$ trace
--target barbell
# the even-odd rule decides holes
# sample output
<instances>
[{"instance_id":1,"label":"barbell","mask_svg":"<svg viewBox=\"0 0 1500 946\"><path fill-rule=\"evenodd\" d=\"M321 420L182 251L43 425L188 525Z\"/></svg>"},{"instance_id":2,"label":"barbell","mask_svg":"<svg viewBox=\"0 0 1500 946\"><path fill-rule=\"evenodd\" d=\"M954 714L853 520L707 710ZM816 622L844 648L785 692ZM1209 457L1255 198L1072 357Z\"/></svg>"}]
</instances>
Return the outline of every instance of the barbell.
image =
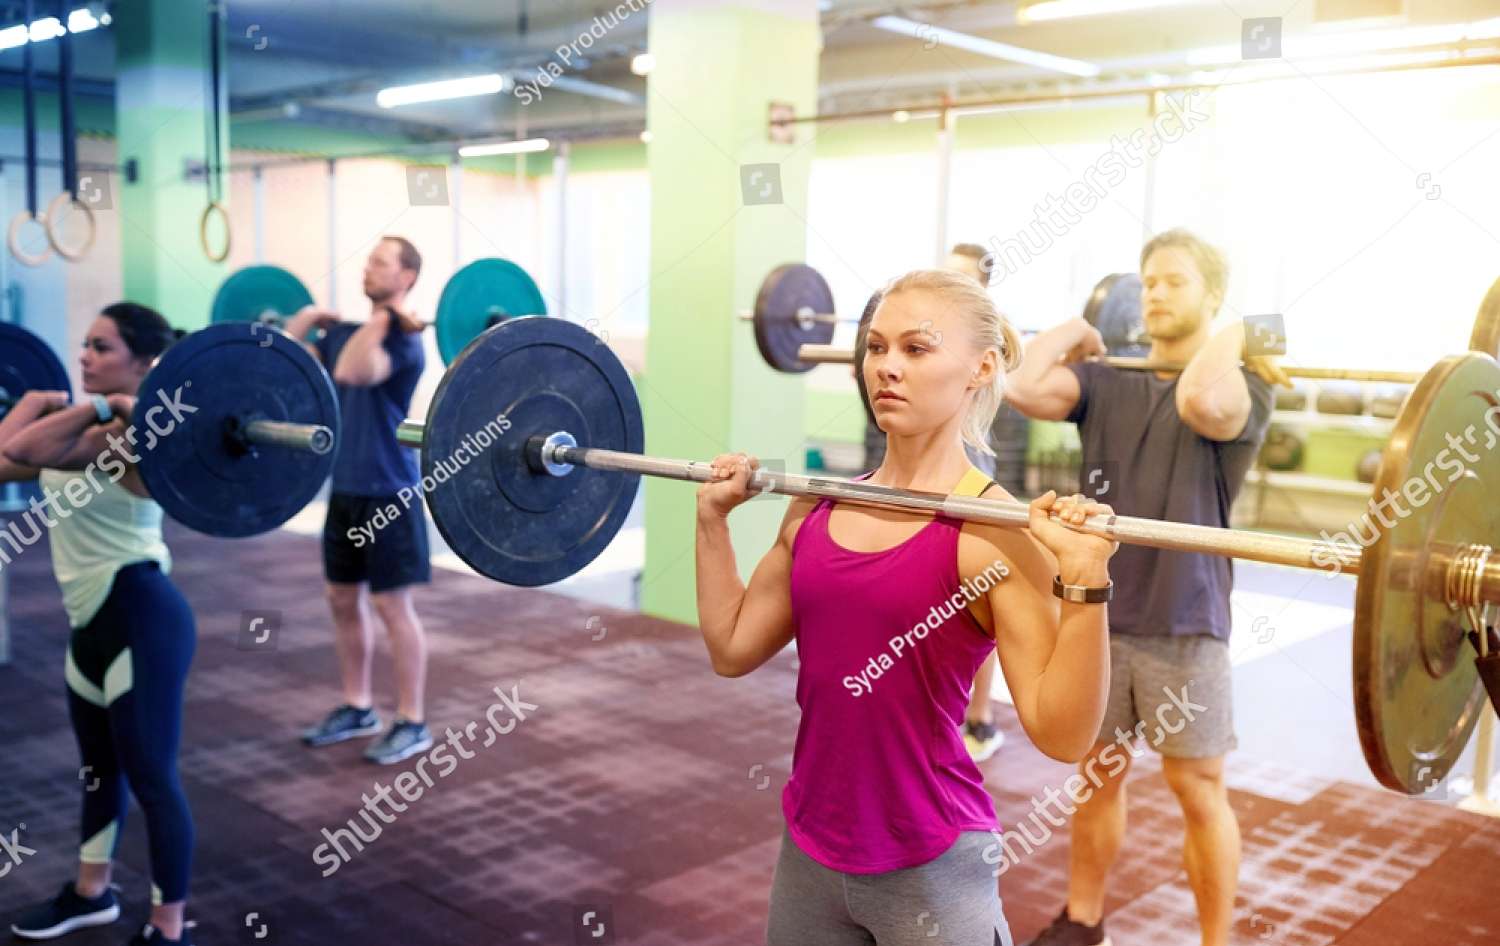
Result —
<instances>
[{"instance_id":1,"label":"barbell","mask_svg":"<svg viewBox=\"0 0 1500 946\"><path fill-rule=\"evenodd\" d=\"M449 364L466 345L491 325L508 318L547 314L546 301L534 280L517 264L500 258L483 258L465 265L445 284L432 325L444 363ZM216 324L230 322L258 322L280 328L299 310L314 303L311 293L295 275L277 266L258 265L243 268L226 279L214 297L211 321Z\"/></svg>"},{"instance_id":2,"label":"barbell","mask_svg":"<svg viewBox=\"0 0 1500 946\"><path fill-rule=\"evenodd\" d=\"M805 372L820 364L856 364L859 352L830 344L836 323L864 321L872 311L868 303L862 319L833 313L832 294L825 279L815 269L804 264L784 264L771 271L759 289L754 310L739 317L754 321L758 347L767 364L781 372ZM1117 273L1104 276L1091 292L1081 315L1101 332L1109 354L1100 360L1122 371L1182 372L1184 364L1151 361L1144 356L1150 345L1140 314L1140 278L1134 273ZM1354 368L1311 367L1282 364L1289 378L1415 384L1423 375L1419 372ZM1486 298L1471 338L1471 350L1500 353L1500 280ZM878 291L869 301L878 301Z\"/></svg>"},{"instance_id":3,"label":"barbell","mask_svg":"<svg viewBox=\"0 0 1500 946\"><path fill-rule=\"evenodd\" d=\"M1323 541L1123 516L1092 516L1080 529L1119 541L1151 547L1358 574L1353 659L1355 713L1363 752L1374 776L1390 789L1418 795L1447 773L1465 747L1485 700L1480 678L1500 705L1500 638L1488 621L1488 608L1500 600L1500 559L1487 544L1500 534L1500 507L1490 496L1500 472L1500 366L1488 355L1471 352L1445 358L1423 375L1404 404L1381 458L1368 543ZM601 553L618 532L632 504L641 474L700 483L714 478L710 463L645 456L641 405L624 368L608 347L582 327L557 319L503 321L474 340L447 369L424 419L403 422L397 440L420 450L423 477L439 485L426 495L434 523L455 553L482 575L517 586L543 586L575 574ZM951 516L963 520L1023 528L1028 508L1019 502L953 496L762 469L751 478L756 490ZM1480 451L1457 463L1445 433L1485 436ZM487 449L475 450L475 435L505 417L504 434ZM1383 508L1402 496L1408 505L1389 523ZM1434 468L1457 472L1439 485Z\"/></svg>"}]
</instances>

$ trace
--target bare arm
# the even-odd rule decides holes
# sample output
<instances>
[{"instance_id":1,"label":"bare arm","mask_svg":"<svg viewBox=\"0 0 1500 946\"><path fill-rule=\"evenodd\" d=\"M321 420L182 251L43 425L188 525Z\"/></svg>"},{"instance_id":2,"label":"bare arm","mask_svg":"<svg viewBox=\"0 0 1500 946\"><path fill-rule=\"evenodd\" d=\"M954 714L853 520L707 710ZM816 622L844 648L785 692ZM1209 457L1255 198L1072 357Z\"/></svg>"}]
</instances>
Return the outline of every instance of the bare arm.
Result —
<instances>
[{"instance_id":1,"label":"bare arm","mask_svg":"<svg viewBox=\"0 0 1500 946\"><path fill-rule=\"evenodd\" d=\"M1053 498L1050 493L1032 502L1032 526L1026 531L986 530L998 556L1009 562L1010 574L986 593L995 627L999 661L1025 732L1041 752L1059 761L1077 762L1095 743L1106 706L1109 684L1109 647L1106 605L1063 602L1051 592L1053 576L1060 575L1064 583L1101 587L1109 581L1107 561L1115 546L1105 540L1072 532L1060 524L1044 522ZM1068 521L1107 509L1099 504L1082 503L1057 507L1057 511ZM1034 537L1038 532L1067 550L1060 559Z\"/></svg>"},{"instance_id":2,"label":"bare arm","mask_svg":"<svg viewBox=\"0 0 1500 946\"><path fill-rule=\"evenodd\" d=\"M696 536L697 594L700 626L714 672L727 677L743 676L763 665L792 641L795 629L790 597L791 545L802 519L811 511L813 500L794 499L785 515L777 540L755 569L748 588L740 581L728 527L725 502L737 499L742 503L749 474L747 466L718 482L700 487ZM719 457L714 464L728 470L738 461L738 457Z\"/></svg>"},{"instance_id":3,"label":"bare arm","mask_svg":"<svg viewBox=\"0 0 1500 946\"><path fill-rule=\"evenodd\" d=\"M376 307L371 316L348 340L340 353L332 373L336 383L357 387L373 387L382 384L391 377L393 370L391 358L384 348L384 342L391 325L392 317L389 310L383 307Z\"/></svg>"},{"instance_id":4,"label":"bare arm","mask_svg":"<svg viewBox=\"0 0 1500 946\"><path fill-rule=\"evenodd\" d=\"M7 460L25 467L76 471L85 469L102 455L115 449L109 438L113 434L117 443L121 442L128 418L128 409L134 399L122 396L111 397L111 406L125 413L102 425L92 404L68 406L33 421L5 444L4 453Z\"/></svg>"},{"instance_id":5,"label":"bare arm","mask_svg":"<svg viewBox=\"0 0 1500 946\"><path fill-rule=\"evenodd\" d=\"M283 330L295 339L321 363L322 355L316 346L305 339L315 329L327 330L341 321L339 314L330 310L320 309L314 305L307 305L286 322Z\"/></svg>"},{"instance_id":6,"label":"bare arm","mask_svg":"<svg viewBox=\"0 0 1500 946\"><path fill-rule=\"evenodd\" d=\"M1186 424L1201 436L1213 441L1231 441L1240 435L1250 416L1252 403L1241 366L1244 350L1244 331L1242 323L1235 321L1219 331L1192 358L1182 373L1176 388L1175 403L1179 415Z\"/></svg>"},{"instance_id":7,"label":"bare arm","mask_svg":"<svg viewBox=\"0 0 1500 946\"><path fill-rule=\"evenodd\" d=\"M64 408L68 406L68 395L64 392L52 392L30 391L15 403L0 422L0 482L24 482L36 479L40 472L39 467L22 464L9 458L8 454L12 443L21 432L45 415Z\"/></svg>"},{"instance_id":8,"label":"bare arm","mask_svg":"<svg viewBox=\"0 0 1500 946\"><path fill-rule=\"evenodd\" d=\"M1027 417L1040 420L1064 420L1077 404L1081 392L1076 375L1063 362L1065 356L1075 359L1105 353L1104 345L1098 331L1081 318L1075 318L1032 338L1026 344L1022 364L1006 378L1005 400Z\"/></svg>"}]
</instances>

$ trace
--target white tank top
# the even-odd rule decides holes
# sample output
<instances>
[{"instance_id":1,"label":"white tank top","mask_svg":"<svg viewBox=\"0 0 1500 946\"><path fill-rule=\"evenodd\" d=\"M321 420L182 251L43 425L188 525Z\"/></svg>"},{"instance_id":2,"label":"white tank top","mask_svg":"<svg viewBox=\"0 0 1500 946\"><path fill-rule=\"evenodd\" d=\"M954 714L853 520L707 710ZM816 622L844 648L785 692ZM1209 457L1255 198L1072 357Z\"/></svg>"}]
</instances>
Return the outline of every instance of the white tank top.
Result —
<instances>
[{"instance_id":1,"label":"white tank top","mask_svg":"<svg viewBox=\"0 0 1500 946\"><path fill-rule=\"evenodd\" d=\"M46 508L49 517L56 521L49 538L55 575L63 595L64 606L72 628L82 628L92 620L109 596L116 572L126 565L147 561L158 562L164 574L171 571L171 555L161 536L162 508L153 500L140 498L95 470L90 473L42 470L38 482L56 498ZM69 483L80 486L69 494Z\"/></svg>"}]
</instances>

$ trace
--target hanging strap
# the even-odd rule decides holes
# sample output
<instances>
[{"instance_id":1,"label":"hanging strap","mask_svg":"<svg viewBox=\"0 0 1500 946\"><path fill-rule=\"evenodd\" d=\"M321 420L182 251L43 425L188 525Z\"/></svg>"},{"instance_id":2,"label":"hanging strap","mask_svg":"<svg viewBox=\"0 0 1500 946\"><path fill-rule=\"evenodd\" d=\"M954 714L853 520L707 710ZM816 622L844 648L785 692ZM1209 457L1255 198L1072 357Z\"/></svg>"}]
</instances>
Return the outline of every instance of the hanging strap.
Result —
<instances>
[{"instance_id":1,"label":"hanging strap","mask_svg":"<svg viewBox=\"0 0 1500 946\"><path fill-rule=\"evenodd\" d=\"M27 210L34 219L37 215L38 208L37 195L37 135L35 105L35 70L33 46L28 35L23 45L23 98L25 149L25 185ZM34 21L34 0L24 0L25 29Z\"/></svg>"},{"instance_id":2,"label":"hanging strap","mask_svg":"<svg viewBox=\"0 0 1500 946\"><path fill-rule=\"evenodd\" d=\"M67 29L69 16L69 0L57 0L57 17L64 30L59 38L59 80L61 141L60 146L63 190L67 192L72 200L77 200L77 159L74 108L72 89L72 32ZM27 49L32 45L28 41Z\"/></svg>"}]
</instances>

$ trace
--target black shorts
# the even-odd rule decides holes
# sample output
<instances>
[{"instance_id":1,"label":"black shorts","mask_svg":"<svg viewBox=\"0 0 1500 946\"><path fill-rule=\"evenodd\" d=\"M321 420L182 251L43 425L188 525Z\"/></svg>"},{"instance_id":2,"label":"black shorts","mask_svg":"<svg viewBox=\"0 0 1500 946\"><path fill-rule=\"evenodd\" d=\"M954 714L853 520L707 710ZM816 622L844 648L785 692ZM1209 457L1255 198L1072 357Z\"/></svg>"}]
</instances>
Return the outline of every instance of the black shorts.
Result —
<instances>
[{"instance_id":1,"label":"black shorts","mask_svg":"<svg viewBox=\"0 0 1500 946\"><path fill-rule=\"evenodd\" d=\"M372 593L386 592L431 581L430 554L426 516L420 489L414 487L410 493L383 497L363 497L334 493L329 496L323 541L325 576L330 583L343 584L369 583Z\"/></svg>"}]
</instances>

